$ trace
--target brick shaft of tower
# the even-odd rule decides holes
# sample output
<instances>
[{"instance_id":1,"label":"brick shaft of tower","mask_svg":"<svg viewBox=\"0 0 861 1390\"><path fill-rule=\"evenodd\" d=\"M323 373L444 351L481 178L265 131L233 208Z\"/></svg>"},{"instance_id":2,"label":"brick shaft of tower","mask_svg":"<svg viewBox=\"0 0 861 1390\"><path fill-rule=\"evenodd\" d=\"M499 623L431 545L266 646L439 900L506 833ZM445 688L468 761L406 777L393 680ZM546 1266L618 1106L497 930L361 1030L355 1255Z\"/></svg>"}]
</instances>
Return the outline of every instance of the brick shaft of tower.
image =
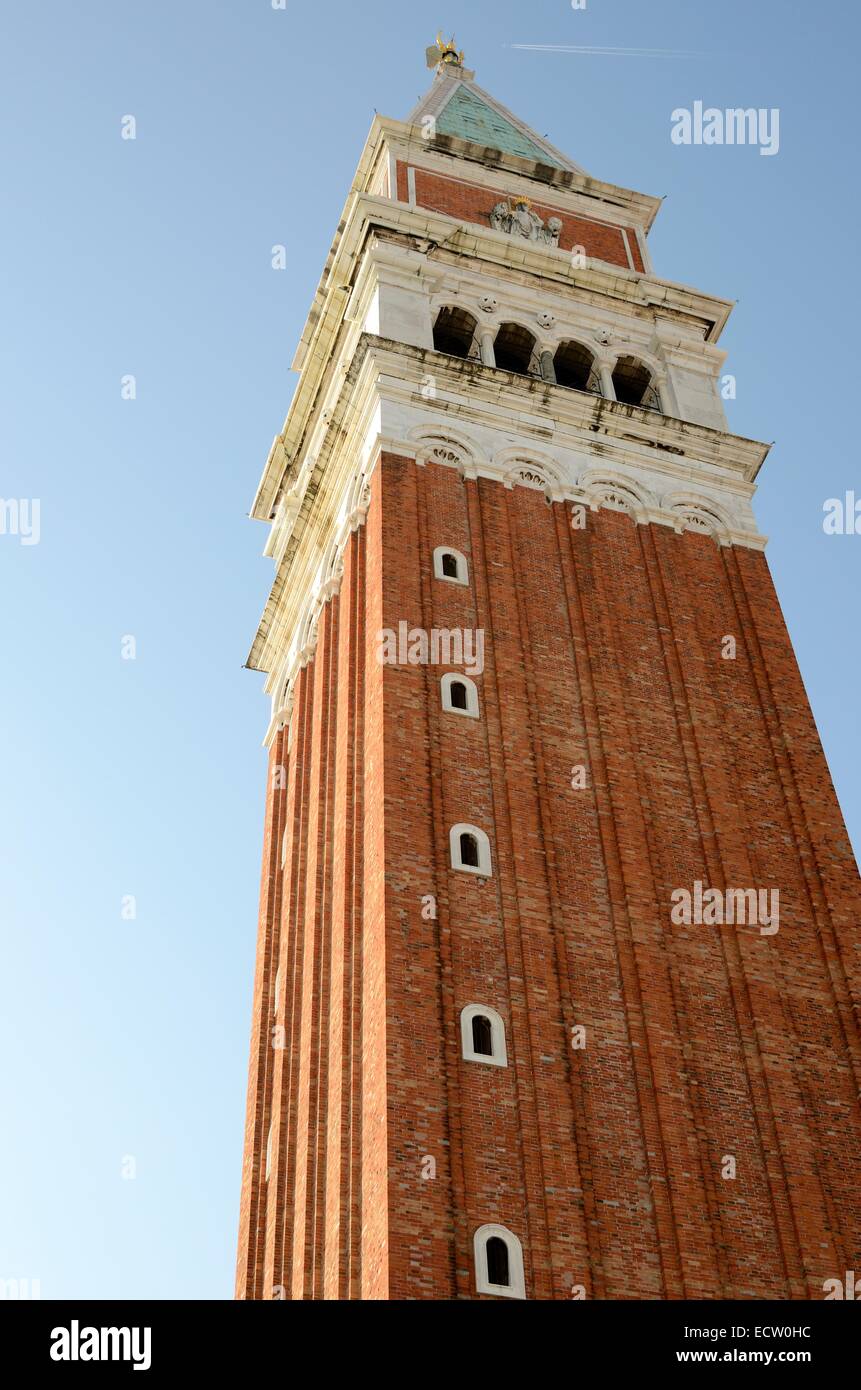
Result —
<instances>
[{"instance_id":1,"label":"brick shaft of tower","mask_svg":"<svg viewBox=\"0 0 861 1390\"><path fill-rule=\"evenodd\" d=\"M766 447L729 433L718 386L728 302L655 277L645 241L658 201L592 179L481 90L451 48L430 93L405 124L375 119L297 357L300 386L262 478L253 515L268 522L276 579L248 664L267 673L270 754L236 1296L303 1299L815 1298L861 1265L858 873L750 506Z\"/></svg>"}]
</instances>

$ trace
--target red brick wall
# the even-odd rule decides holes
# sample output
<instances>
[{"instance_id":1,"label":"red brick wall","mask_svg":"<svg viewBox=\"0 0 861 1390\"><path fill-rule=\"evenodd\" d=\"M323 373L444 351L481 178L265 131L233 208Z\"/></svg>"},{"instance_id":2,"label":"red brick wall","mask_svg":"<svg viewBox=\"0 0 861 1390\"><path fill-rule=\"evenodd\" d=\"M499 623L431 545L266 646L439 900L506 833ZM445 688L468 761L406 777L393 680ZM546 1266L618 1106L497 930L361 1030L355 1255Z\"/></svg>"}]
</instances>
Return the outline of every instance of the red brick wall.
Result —
<instances>
[{"instance_id":1,"label":"red brick wall","mask_svg":"<svg viewBox=\"0 0 861 1390\"><path fill-rule=\"evenodd\" d=\"M583 246L587 257L642 272L644 268L636 234L633 228L623 228L598 220L575 216L551 204L533 200L534 211L544 219L555 216L561 219L563 226L559 242L560 249L571 250L576 246ZM416 199L418 206L469 222L490 226L490 215L495 205L509 196L510 190L501 187L495 190L438 174L413 166L415 173ZM408 201L407 165L399 161L397 166L398 200Z\"/></svg>"},{"instance_id":2,"label":"red brick wall","mask_svg":"<svg viewBox=\"0 0 861 1390\"><path fill-rule=\"evenodd\" d=\"M764 556L601 510L573 531L569 509L532 492L387 455L374 475L368 525L350 540L340 594L323 611L316 657L301 677L293 719L288 790L269 794L237 1294L261 1298L280 1282L292 1297L474 1298L472 1232L486 1222L502 1222L522 1239L529 1297L567 1299L574 1284L599 1298L822 1298L822 1281L861 1267L861 1216L854 1196L861 1157L857 872ZM404 620L417 628L482 628L487 636L479 721L441 712L438 668L378 665L377 633ZM780 931L670 924L670 894L698 879L713 887L779 888ZM466 1003L490 1003L505 1019L509 1066L503 1070L461 1060L458 1016ZM450 872L447 830L461 820L487 829L495 863L490 881ZM278 952L290 1050L271 1054L264 1029ZM432 549L451 543L471 561L468 589L433 579ZM276 1131L266 1213L260 1177L270 1116ZM281 885L279 832L286 822L294 837ZM587 789L571 789L572 767L587 767ZM586 1049L571 1050L572 1026L587 1028ZM725 635L737 637L736 661L720 656ZM720 1176L727 1154L737 1159L737 1179ZM421 916L425 896L436 899L436 919Z\"/></svg>"},{"instance_id":3,"label":"red brick wall","mask_svg":"<svg viewBox=\"0 0 861 1390\"><path fill-rule=\"evenodd\" d=\"M373 1108L385 1117L385 1091L374 1078L385 1066L373 1058L373 1034L384 1007L383 991L366 1001L362 995L375 970L363 957L380 954L372 923L370 946L365 942L363 900L368 876L363 859L365 623L366 619L365 531L355 532L346 550L341 591L321 612L315 658L299 675L287 754L287 732L278 735L272 752L264 856L264 875L254 1000L254 1022L240 1224L237 1296L247 1298L361 1297L370 1287L362 1240L373 1244L373 1259L379 1267L380 1231L385 1232L385 1195L363 1211L362 1190L371 1166L362 1148L373 1131ZM264 1178L266 1140L272 1123L272 1163L268 1184ZM287 772L284 790L275 790L273 772L279 765ZM274 981L280 964L279 1013L273 1015ZM281 869L281 839L288 829L286 861ZM272 1033L275 1026L284 1029L283 1039Z\"/></svg>"},{"instance_id":4,"label":"red brick wall","mask_svg":"<svg viewBox=\"0 0 861 1390\"><path fill-rule=\"evenodd\" d=\"M271 1108L273 1055L267 1024L271 1014L271 994L274 984L278 943L282 878L279 861L285 793L274 789L274 772L285 757L285 736L278 734L270 752L267 787L260 910L252 1014L252 1033L241 1194L236 1289L237 1297L261 1298L266 1233L265 1200L261 1198L261 1183Z\"/></svg>"}]
</instances>

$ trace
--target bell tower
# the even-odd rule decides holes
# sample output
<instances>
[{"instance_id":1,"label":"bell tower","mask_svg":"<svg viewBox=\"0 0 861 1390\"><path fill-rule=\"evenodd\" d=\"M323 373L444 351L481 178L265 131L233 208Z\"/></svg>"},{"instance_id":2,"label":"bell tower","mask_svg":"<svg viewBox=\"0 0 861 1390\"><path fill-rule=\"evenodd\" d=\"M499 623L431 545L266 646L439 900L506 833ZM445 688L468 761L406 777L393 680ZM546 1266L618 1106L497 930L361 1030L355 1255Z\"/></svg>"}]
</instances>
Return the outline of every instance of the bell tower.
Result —
<instances>
[{"instance_id":1,"label":"bell tower","mask_svg":"<svg viewBox=\"0 0 861 1390\"><path fill-rule=\"evenodd\" d=\"M268 524L274 583L247 665L264 673L273 704L236 1296L299 1299L811 1299L861 1264L861 1222L855 1192L861 1160L857 869L772 582L751 503L767 446L730 433L718 388L730 302L656 274L647 245L660 200L595 179L476 84L455 45L438 38L433 87L405 122L375 118L294 361L299 386L258 488L252 516Z\"/></svg>"}]
</instances>

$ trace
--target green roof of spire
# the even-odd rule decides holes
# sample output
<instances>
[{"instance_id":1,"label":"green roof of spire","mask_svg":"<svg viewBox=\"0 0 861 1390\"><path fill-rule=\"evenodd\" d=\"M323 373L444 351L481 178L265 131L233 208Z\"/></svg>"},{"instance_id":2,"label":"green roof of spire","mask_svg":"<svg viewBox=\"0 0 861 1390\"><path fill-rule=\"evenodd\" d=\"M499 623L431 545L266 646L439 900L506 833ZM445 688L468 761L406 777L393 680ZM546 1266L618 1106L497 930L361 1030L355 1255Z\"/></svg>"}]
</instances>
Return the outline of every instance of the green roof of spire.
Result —
<instances>
[{"instance_id":1,"label":"green roof of spire","mask_svg":"<svg viewBox=\"0 0 861 1390\"><path fill-rule=\"evenodd\" d=\"M447 103L436 122L438 132L513 155L561 167L558 160L554 159L540 146L488 105L468 86L463 84Z\"/></svg>"}]
</instances>

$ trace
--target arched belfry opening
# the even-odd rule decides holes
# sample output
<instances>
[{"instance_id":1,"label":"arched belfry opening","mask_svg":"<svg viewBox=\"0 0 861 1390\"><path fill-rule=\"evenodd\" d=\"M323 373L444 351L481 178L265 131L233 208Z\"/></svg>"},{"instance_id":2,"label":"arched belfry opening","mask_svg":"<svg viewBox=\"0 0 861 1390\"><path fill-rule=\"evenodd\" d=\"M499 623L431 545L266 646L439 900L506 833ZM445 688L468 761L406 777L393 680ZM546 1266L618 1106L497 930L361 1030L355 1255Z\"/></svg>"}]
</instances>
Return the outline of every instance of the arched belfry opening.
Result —
<instances>
[{"instance_id":1,"label":"arched belfry opening","mask_svg":"<svg viewBox=\"0 0 861 1390\"><path fill-rule=\"evenodd\" d=\"M458 358L478 360L479 356L477 340L477 319L467 311L458 307L443 307L439 312L435 321L433 331L434 347L436 351Z\"/></svg>"},{"instance_id":2,"label":"arched belfry opening","mask_svg":"<svg viewBox=\"0 0 861 1390\"><path fill-rule=\"evenodd\" d=\"M625 355L619 358L613 371L612 376L616 399L621 403L656 411L661 411L661 401L649 368L637 358Z\"/></svg>"},{"instance_id":3,"label":"arched belfry opening","mask_svg":"<svg viewBox=\"0 0 861 1390\"><path fill-rule=\"evenodd\" d=\"M494 344L494 354L496 366L501 369L525 375L537 375L539 370L536 338L529 330L517 323L503 323L498 331Z\"/></svg>"},{"instance_id":4,"label":"arched belfry opening","mask_svg":"<svg viewBox=\"0 0 861 1390\"><path fill-rule=\"evenodd\" d=\"M557 384L572 389L601 394L601 379L594 354L581 344L573 341L567 341L560 344L553 358L555 376Z\"/></svg>"}]
</instances>

